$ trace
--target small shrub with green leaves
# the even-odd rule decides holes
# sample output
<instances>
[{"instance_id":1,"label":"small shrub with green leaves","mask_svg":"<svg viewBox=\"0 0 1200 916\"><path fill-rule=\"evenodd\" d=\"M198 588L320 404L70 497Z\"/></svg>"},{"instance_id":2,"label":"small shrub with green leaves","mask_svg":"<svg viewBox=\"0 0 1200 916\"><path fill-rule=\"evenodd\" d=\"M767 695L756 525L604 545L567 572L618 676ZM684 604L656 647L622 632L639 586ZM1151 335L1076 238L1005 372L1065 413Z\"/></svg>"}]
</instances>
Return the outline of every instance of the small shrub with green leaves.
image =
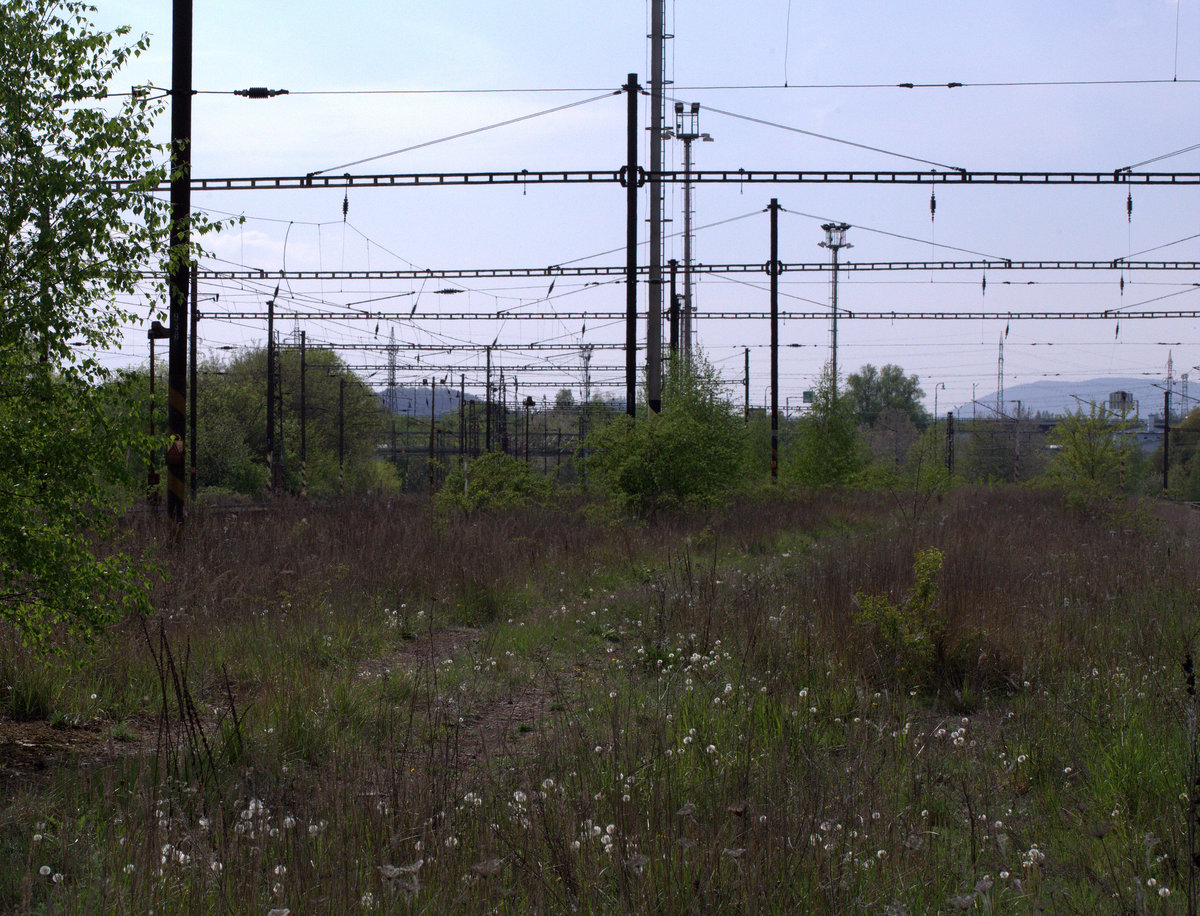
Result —
<instances>
[{"instance_id":1,"label":"small shrub with green leaves","mask_svg":"<svg viewBox=\"0 0 1200 916\"><path fill-rule=\"evenodd\" d=\"M538 505L546 503L553 495L554 486L550 479L539 473L525 462L500 452L491 452L452 468L447 475L443 487L437 494L435 504L442 510L458 510L468 514L479 510L512 508L533 504Z\"/></svg>"},{"instance_id":2,"label":"small shrub with green leaves","mask_svg":"<svg viewBox=\"0 0 1200 916\"><path fill-rule=\"evenodd\" d=\"M855 423L852 400L846 392L838 392L831 367L827 365L819 381L811 409L800 421L797 441L783 456L783 472L786 478L804 487L819 488L834 488L848 485L857 481L868 462L867 450Z\"/></svg>"},{"instance_id":3,"label":"small shrub with green leaves","mask_svg":"<svg viewBox=\"0 0 1200 916\"><path fill-rule=\"evenodd\" d=\"M886 680L898 678L900 684L918 684L930 688L948 686L961 690L968 679L970 656L978 654L984 636L980 631L955 635L939 602L938 580L945 557L939 549L930 547L918 552L913 565L914 583L900 603L894 603L886 596L857 593L855 598L859 608L855 621L870 629L878 668L876 675Z\"/></svg>"},{"instance_id":4,"label":"small shrub with green leaves","mask_svg":"<svg viewBox=\"0 0 1200 916\"><path fill-rule=\"evenodd\" d=\"M588 438L588 466L620 507L643 516L664 509L719 500L741 483L746 430L738 409L724 396L719 375L702 354L694 353L687 359L677 359L667 370L663 391L663 409L659 414L609 423Z\"/></svg>"}]
</instances>

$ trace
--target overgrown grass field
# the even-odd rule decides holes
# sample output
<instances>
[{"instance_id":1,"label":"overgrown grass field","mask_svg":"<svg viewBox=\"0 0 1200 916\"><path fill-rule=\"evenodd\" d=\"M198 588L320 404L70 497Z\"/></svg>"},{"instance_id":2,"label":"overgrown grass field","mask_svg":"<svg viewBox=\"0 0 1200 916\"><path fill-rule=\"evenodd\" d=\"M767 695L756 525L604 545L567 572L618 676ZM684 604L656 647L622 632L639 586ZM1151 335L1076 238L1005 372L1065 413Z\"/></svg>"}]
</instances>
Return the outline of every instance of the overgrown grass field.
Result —
<instances>
[{"instance_id":1,"label":"overgrown grass field","mask_svg":"<svg viewBox=\"0 0 1200 916\"><path fill-rule=\"evenodd\" d=\"M424 503L295 505L254 513L196 515L181 536L152 520L129 523L123 548L150 553L161 572L154 619L127 621L94 651L36 662L6 635L0 649L0 911L22 913L308 914L313 913L1194 913L1196 701L1184 664L1197 640L1200 516L1187 508L1136 502L1079 507L1048 491L962 489L921 507L866 493L748 498L728 510L629 523L586 506L459 516L433 514Z\"/></svg>"}]
</instances>

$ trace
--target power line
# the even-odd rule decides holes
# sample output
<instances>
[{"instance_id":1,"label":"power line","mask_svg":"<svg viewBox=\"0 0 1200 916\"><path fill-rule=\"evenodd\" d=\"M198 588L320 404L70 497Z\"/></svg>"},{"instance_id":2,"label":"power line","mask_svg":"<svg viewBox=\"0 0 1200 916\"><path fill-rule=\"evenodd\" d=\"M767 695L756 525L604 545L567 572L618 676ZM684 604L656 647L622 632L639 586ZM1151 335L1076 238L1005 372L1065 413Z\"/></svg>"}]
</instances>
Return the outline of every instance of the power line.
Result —
<instances>
[{"instance_id":1,"label":"power line","mask_svg":"<svg viewBox=\"0 0 1200 916\"><path fill-rule=\"evenodd\" d=\"M1200 142L1181 149L1161 155L1118 169L1119 172L1126 172L1133 169L1192 151L1200 148Z\"/></svg>"},{"instance_id":2,"label":"power line","mask_svg":"<svg viewBox=\"0 0 1200 916\"><path fill-rule=\"evenodd\" d=\"M503 127L588 104L602 99L621 94L621 90L615 90L596 96L498 122L437 139L424 142L403 148L308 173L310 177L338 169L347 168L409 152Z\"/></svg>"},{"instance_id":3,"label":"power line","mask_svg":"<svg viewBox=\"0 0 1200 916\"><path fill-rule=\"evenodd\" d=\"M792 83L786 80L782 83L714 84L681 85L675 87L676 91L698 92L709 91L762 91L938 89L1093 87L1116 87L1158 85L1187 85L1200 83L1200 79L1128 78L1124 79L1088 79L963 81L951 80L932 82L901 81L889 82L858 82ZM540 94L595 92L611 92L613 87L589 86L561 87L531 86L503 87L345 89L289 90L288 96L386 96ZM193 90L195 95L234 96L239 90L216 89ZM110 98L130 97L133 92L110 92L105 95ZM139 87L138 91L155 90L160 87Z\"/></svg>"},{"instance_id":4,"label":"power line","mask_svg":"<svg viewBox=\"0 0 1200 916\"><path fill-rule=\"evenodd\" d=\"M819 139L868 151L880 153L892 157L955 171L965 171L956 167L933 161L891 151L885 149L822 134L796 127L766 120L705 105L705 110L714 113Z\"/></svg>"}]
</instances>

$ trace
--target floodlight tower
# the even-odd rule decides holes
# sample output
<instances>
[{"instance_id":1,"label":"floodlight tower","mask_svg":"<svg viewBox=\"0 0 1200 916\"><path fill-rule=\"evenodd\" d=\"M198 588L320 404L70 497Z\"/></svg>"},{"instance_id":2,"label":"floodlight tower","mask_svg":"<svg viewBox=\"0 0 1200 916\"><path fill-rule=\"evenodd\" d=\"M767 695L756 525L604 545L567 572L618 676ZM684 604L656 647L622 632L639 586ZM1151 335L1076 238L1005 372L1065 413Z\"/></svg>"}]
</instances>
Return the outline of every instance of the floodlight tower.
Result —
<instances>
[{"instance_id":1,"label":"floodlight tower","mask_svg":"<svg viewBox=\"0 0 1200 916\"><path fill-rule=\"evenodd\" d=\"M819 243L820 247L829 248L832 254L831 361L831 371L833 392L836 397L838 383L837 364L837 327L838 305L837 280L838 276L838 251L842 248L854 247L846 241L846 234L850 226L845 223L829 223L821 226L827 235L825 241Z\"/></svg>"},{"instance_id":2,"label":"floodlight tower","mask_svg":"<svg viewBox=\"0 0 1200 916\"><path fill-rule=\"evenodd\" d=\"M692 247L693 243L692 224L692 172L691 143L698 139L704 142L713 142L710 135L699 131L699 103L675 102L676 122L675 137L684 143L684 299L682 339L684 352L690 355L693 345L693 314Z\"/></svg>"}]
</instances>

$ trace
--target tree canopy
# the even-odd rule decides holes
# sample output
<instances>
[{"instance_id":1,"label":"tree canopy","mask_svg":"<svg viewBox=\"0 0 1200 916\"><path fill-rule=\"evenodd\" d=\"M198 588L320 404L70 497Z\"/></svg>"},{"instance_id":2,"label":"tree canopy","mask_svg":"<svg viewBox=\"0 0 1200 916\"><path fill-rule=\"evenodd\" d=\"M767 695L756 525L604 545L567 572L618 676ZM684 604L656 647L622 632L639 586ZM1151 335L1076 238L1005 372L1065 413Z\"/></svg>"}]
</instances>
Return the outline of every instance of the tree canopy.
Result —
<instances>
[{"instance_id":1,"label":"tree canopy","mask_svg":"<svg viewBox=\"0 0 1200 916\"><path fill-rule=\"evenodd\" d=\"M588 440L588 466L623 506L639 513L651 513L659 509L686 503L710 501L726 494L739 483L746 430L738 409L722 394L720 376L700 352L671 361L664 376L662 412L631 419L625 416L598 429Z\"/></svg>"},{"instance_id":2,"label":"tree canopy","mask_svg":"<svg viewBox=\"0 0 1200 916\"><path fill-rule=\"evenodd\" d=\"M862 424L873 427L887 411L902 411L919 430L929 423L929 415L921 403L924 393L915 374L906 376L903 369L898 365L888 364L879 369L871 364L865 364L855 373L851 373L846 380L851 407L855 420Z\"/></svg>"},{"instance_id":3,"label":"tree canopy","mask_svg":"<svg viewBox=\"0 0 1200 916\"><path fill-rule=\"evenodd\" d=\"M850 392L836 392L830 366L826 365L818 383L811 409L799 420L797 440L785 455L784 470L787 477L802 486L815 487L837 487L851 482L867 463L865 444L856 427Z\"/></svg>"},{"instance_id":4,"label":"tree canopy","mask_svg":"<svg viewBox=\"0 0 1200 916\"><path fill-rule=\"evenodd\" d=\"M314 348L306 350L303 399L301 395L299 349L285 346L279 354L279 403L282 431L275 460L283 462L283 488L297 494L304 487L313 494L331 494L344 490L357 491L393 484L376 455L376 447L383 439L383 411L378 398L331 350ZM227 361L211 361L200 369L198 393L197 466L200 485L255 495L267 487L266 387L267 353L261 348L242 353ZM304 443L307 468L301 468L301 403L304 407Z\"/></svg>"},{"instance_id":5,"label":"tree canopy","mask_svg":"<svg viewBox=\"0 0 1200 916\"><path fill-rule=\"evenodd\" d=\"M1048 469L1050 479L1062 485L1071 492L1082 495L1097 496L1113 492L1122 482L1123 470L1134 452L1125 417L1120 413L1093 402L1086 413L1081 408L1062 417L1047 437L1052 453Z\"/></svg>"},{"instance_id":6,"label":"tree canopy","mask_svg":"<svg viewBox=\"0 0 1200 916\"><path fill-rule=\"evenodd\" d=\"M27 639L40 640L59 626L93 633L128 608L146 606L144 584L126 557L95 558L92 544L113 517L113 491L105 485L105 471L121 466L127 449L138 442L131 419L100 386L108 374L93 354L115 345L132 314L118 303L133 295L142 269L166 255L166 206L149 194L166 176L163 151L149 139L151 124L162 105L142 98L108 101L107 88L123 65L146 48L145 38L126 44L127 30L101 33L87 20L92 8L71 0L8 0L0 6L0 395L0 616L12 622Z\"/></svg>"}]
</instances>

